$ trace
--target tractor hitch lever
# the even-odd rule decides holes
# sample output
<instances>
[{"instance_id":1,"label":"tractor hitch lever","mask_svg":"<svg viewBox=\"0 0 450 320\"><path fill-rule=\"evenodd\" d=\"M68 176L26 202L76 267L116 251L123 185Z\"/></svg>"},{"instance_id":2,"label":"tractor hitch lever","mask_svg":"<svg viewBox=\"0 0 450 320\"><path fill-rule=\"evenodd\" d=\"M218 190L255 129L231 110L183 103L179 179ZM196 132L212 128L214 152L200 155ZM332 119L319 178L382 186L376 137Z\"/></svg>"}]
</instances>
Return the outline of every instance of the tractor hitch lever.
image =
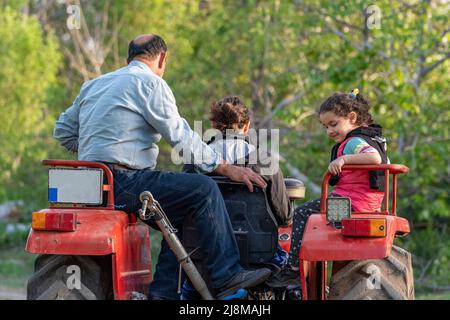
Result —
<instances>
[{"instance_id":1,"label":"tractor hitch lever","mask_svg":"<svg viewBox=\"0 0 450 320\"><path fill-rule=\"evenodd\" d=\"M139 211L140 218L143 220L147 220L154 216L155 221L163 235L164 238L177 258L181 266L197 291L198 291L204 300L213 300L214 298L211 294L204 280L194 264L176 234L177 230L172 225L158 202L153 197L149 191L145 191L140 194L140 200L142 203L142 207Z\"/></svg>"},{"instance_id":2,"label":"tractor hitch lever","mask_svg":"<svg viewBox=\"0 0 450 320\"><path fill-rule=\"evenodd\" d=\"M147 191L145 191L140 194L140 200L142 203L142 207L139 211L139 215L141 219L145 221L155 216L155 201L151 193ZM149 210L147 211L148 206Z\"/></svg>"}]
</instances>

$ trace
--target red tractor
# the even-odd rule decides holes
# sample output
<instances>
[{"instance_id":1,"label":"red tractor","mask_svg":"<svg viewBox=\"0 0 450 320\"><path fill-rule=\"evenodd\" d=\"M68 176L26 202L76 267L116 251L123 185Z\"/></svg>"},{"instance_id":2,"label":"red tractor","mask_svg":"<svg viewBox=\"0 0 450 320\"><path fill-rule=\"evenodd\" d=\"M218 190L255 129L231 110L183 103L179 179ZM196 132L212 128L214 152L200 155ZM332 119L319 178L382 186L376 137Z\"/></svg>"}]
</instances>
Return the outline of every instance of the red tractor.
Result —
<instances>
[{"instance_id":1,"label":"red tractor","mask_svg":"<svg viewBox=\"0 0 450 320\"><path fill-rule=\"evenodd\" d=\"M26 245L26 251L39 255L35 262L35 272L28 281L27 299L144 299L152 278L151 246L148 226L139 221L135 214L128 214L114 208L113 174L105 164L85 161L44 160L43 164L49 167L49 208L32 213L32 227ZM400 165L380 165L375 166L345 166L344 170L384 170L386 179L386 190L389 190L389 174L393 175L392 209L388 211L389 195L387 191L384 203L384 212L374 213L352 213L346 199L327 199L329 173L325 175L322 187L322 203L321 214L312 215L307 224L300 256L302 299L414 299L414 294L411 261L411 254L393 245L394 237L409 234L409 226L406 220L396 216L396 174L408 172L408 168ZM287 251L290 246L290 228L274 228L267 217L251 225L250 217L234 222L235 218L230 215L233 225L238 227L238 233L242 260L244 251L251 261L258 258L257 251L268 257L272 255L278 243ZM166 240L171 239L173 244L172 248L182 264L184 270L204 299L212 299L204 280L204 273L199 273L181 244L170 232L171 226L156 200L148 193L142 193L143 208L139 214L141 218L157 214L165 224L158 224ZM300 182L291 181L288 191L292 200L303 198L304 188ZM252 299L284 299L286 295L272 294L256 295L249 290L248 297ZM243 220L250 223L253 233L242 232ZM272 292L272 288L262 285L254 291ZM329 284L327 262L333 262ZM251 251L248 247L255 243L259 249ZM268 241L254 241L255 236L262 237ZM263 230L254 230L255 225L263 225ZM229 185L223 184L225 190ZM240 220L243 214L238 214Z\"/></svg>"},{"instance_id":2,"label":"red tractor","mask_svg":"<svg viewBox=\"0 0 450 320\"><path fill-rule=\"evenodd\" d=\"M414 286L411 254L405 250L393 244L395 237L403 237L411 231L407 220L396 215L397 192L397 174L406 173L410 170L404 165L384 165L345 165L342 170L363 170L367 171L380 170L384 171L385 194L382 212L351 212L351 206L348 198L328 198L328 183L331 175L328 171L324 176L322 185L320 214L311 215L306 226L300 253L300 269L303 299L318 299L351 300L369 299L408 300L414 299ZM389 175L392 175L392 205L389 206L390 191L389 186ZM331 276L328 284L327 262L332 262Z\"/></svg>"},{"instance_id":3,"label":"red tractor","mask_svg":"<svg viewBox=\"0 0 450 320\"><path fill-rule=\"evenodd\" d=\"M151 247L148 226L138 223L135 215L130 215L114 209L114 191L113 176L106 164L84 161L44 160L43 164L54 168L55 172L49 170L49 208L32 214L32 227L26 245L26 252L40 254L35 261L35 272L29 280L27 288L27 299L41 299L50 300L57 299L68 300L89 299L131 299L134 292L146 293L152 278L152 266L150 252ZM63 189L68 187L67 183L74 184L80 183L82 188L75 189L80 193L71 199ZM83 194L83 186L89 192L98 194L95 201ZM94 178L76 177L85 172ZM107 194L105 206L101 206L103 202L103 193ZM106 184L103 184L103 173L106 177ZM60 184L61 177L68 182ZM77 204L80 199L88 203ZM50 180L54 178L56 182ZM86 186L87 181L90 185Z\"/></svg>"}]
</instances>

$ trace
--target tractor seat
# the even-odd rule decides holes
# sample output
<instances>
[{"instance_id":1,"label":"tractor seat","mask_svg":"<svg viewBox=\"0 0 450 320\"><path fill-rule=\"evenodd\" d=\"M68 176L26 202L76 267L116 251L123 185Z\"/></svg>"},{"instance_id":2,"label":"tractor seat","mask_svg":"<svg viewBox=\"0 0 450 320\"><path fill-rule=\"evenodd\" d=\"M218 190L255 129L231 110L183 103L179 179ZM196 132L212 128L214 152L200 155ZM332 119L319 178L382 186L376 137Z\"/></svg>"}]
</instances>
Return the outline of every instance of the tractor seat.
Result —
<instances>
[{"instance_id":1,"label":"tractor seat","mask_svg":"<svg viewBox=\"0 0 450 320\"><path fill-rule=\"evenodd\" d=\"M305 195L305 187L302 181L301 181L297 179L289 178L285 178L284 181L287 191L290 200L293 201L297 200L304 199Z\"/></svg>"},{"instance_id":2,"label":"tractor seat","mask_svg":"<svg viewBox=\"0 0 450 320\"><path fill-rule=\"evenodd\" d=\"M277 223L268 203L266 191L254 185L254 192L250 192L245 184L238 182L231 181L225 177L219 176L210 176L217 184L223 197L240 251L241 257L241 264L244 266L255 264L266 263L273 257L277 249L278 233L278 228ZM188 232L183 232L183 241L188 250L198 240L193 240L195 232L189 217L183 227Z\"/></svg>"}]
</instances>

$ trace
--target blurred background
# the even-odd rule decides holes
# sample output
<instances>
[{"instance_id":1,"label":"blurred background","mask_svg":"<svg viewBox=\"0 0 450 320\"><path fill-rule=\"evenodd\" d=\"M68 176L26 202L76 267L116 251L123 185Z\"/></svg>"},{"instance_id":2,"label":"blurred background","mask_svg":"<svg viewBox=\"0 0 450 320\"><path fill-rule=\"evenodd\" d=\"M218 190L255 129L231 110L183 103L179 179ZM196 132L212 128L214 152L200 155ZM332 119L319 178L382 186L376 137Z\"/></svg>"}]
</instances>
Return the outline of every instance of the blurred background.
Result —
<instances>
[{"instance_id":1,"label":"blurred background","mask_svg":"<svg viewBox=\"0 0 450 320\"><path fill-rule=\"evenodd\" d=\"M409 220L413 233L398 242L413 254L417 299L450 299L450 207L448 195L450 177L449 148L450 100L450 0L406 1L388 1L216 0L107 0L101 1L27 0L0 0L0 299L24 299L27 277L32 273L34 256L23 251L33 211L47 207L47 171L40 161L49 158L74 159L52 139L53 126L60 113L70 106L83 82L125 65L128 42L138 34L155 33L163 37L169 48L165 78L175 94L180 113L192 125L194 120L204 120L204 129L209 127L208 112L211 102L231 93L241 96L254 113L254 128L279 128L281 165L285 175L303 180L307 187L307 199L317 198L322 176L327 167L332 142L328 139L315 113L320 103L335 91L347 92L356 87L369 98L375 120L383 126L391 162L409 165L410 173L399 178L398 213ZM162 142L158 169L181 170L170 161L170 147ZM158 251L158 237L152 229L154 252Z\"/></svg>"}]
</instances>

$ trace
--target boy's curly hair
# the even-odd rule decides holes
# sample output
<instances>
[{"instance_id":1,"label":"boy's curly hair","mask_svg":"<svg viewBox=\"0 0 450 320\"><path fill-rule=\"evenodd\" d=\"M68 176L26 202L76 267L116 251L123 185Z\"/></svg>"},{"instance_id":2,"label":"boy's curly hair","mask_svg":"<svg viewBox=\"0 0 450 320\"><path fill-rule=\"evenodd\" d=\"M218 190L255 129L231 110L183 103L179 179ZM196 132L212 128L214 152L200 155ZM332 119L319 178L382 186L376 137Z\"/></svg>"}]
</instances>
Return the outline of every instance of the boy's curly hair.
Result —
<instances>
[{"instance_id":1,"label":"boy's curly hair","mask_svg":"<svg viewBox=\"0 0 450 320\"><path fill-rule=\"evenodd\" d=\"M211 112L208 120L215 122L215 128L224 133L227 129L233 129L233 125L237 125L239 129L243 127L250 119L251 115L250 111L244 103L239 97L235 96L228 96L211 104Z\"/></svg>"},{"instance_id":2,"label":"boy's curly hair","mask_svg":"<svg viewBox=\"0 0 450 320\"><path fill-rule=\"evenodd\" d=\"M357 115L356 125L368 124L367 125L374 123L373 122L372 116L369 112L370 106L368 100L364 96L359 93L355 95L338 92L336 92L322 103L319 109L318 114L322 114L326 112L332 112L339 116L347 117L350 112L355 112Z\"/></svg>"}]
</instances>

